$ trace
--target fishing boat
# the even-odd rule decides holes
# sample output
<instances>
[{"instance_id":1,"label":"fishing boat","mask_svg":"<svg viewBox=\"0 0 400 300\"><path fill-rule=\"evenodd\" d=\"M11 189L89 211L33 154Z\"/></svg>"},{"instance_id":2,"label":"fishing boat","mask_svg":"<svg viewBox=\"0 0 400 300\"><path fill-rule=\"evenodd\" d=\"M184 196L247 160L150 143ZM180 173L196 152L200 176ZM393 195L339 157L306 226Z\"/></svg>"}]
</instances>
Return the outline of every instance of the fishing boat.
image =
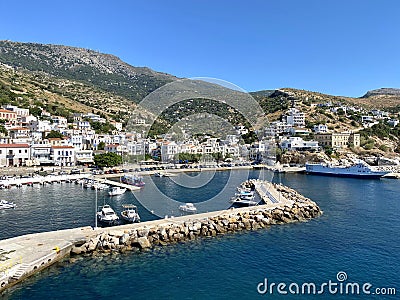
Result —
<instances>
[{"instance_id":1,"label":"fishing boat","mask_svg":"<svg viewBox=\"0 0 400 300\"><path fill-rule=\"evenodd\" d=\"M120 195L126 192L127 189L126 188L116 187L112 187L109 191L109 193L108 191L109 196L115 196Z\"/></svg>"},{"instance_id":2,"label":"fishing boat","mask_svg":"<svg viewBox=\"0 0 400 300\"><path fill-rule=\"evenodd\" d=\"M121 177L121 182L126 184L135 186L140 187L144 187L145 185L143 178L135 175L125 175Z\"/></svg>"},{"instance_id":3,"label":"fishing boat","mask_svg":"<svg viewBox=\"0 0 400 300\"><path fill-rule=\"evenodd\" d=\"M12 202L2 199L0 201L0 209L12 209L16 207L16 206L17 205Z\"/></svg>"},{"instance_id":4,"label":"fishing boat","mask_svg":"<svg viewBox=\"0 0 400 300\"><path fill-rule=\"evenodd\" d=\"M116 225L118 222L119 218L113 209L108 205L104 205L100 207L100 211L97 212L97 217L99 222L109 225Z\"/></svg>"},{"instance_id":5,"label":"fishing boat","mask_svg":"<svg viewBox=\"0 0 400 300\"><path fill-rule=\"evenodd\" d=\"M134 205L130 204L122 205L122 206L124 209L121 213L121 218L125 221L130 223L139 222L140 222L140 217L137 211L137 207Z\"/></svg>"},{"instance_id":6,"label":"fishing boat","mask_svg":"<svg viewBox=\"0 0 400 300\"><path fill-rule=\"evenodd\" d=\"M385 175L389 173L388 171L381 171L373 170L371 166L368 165L364 162L360 162L349 166L333 166L328 164L316 163L306 163L306 173L310 174L341 177L363 178L370 179L378 179Z\"/></svg>"},{"instance_id":7,"label":"fishing boat","mask_svg":"<svg viewBox=\"0 0 400 300\"><path fill-rule=\"evenodd\" d=\"M186 212L193 213L197 212L197 208L195 207L193 203L186 203L184 204L179 206L179 209L182 211Z\"/></svg>"}]
</instances>

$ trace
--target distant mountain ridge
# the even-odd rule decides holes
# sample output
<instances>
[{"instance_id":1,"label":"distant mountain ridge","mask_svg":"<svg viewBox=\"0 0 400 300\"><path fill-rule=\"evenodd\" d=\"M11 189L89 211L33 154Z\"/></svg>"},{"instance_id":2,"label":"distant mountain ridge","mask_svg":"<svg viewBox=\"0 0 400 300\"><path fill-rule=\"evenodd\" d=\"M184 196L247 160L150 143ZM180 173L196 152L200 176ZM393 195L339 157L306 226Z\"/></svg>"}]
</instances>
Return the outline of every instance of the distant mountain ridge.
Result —
<instances>
[{"instance_id":1,"label":"distant mountain ridge","mask_svg":"<svg viewBox=\"0 0 400 300\"><path fill-rule=\"evenodd\" d=\"M368 98L372 96L395 96L400 97L400 89L396 88L379 88L381 89L377 89L369 91L363 96L361 97L364 98Z\"/></svg>"},{"instance_id":2,"label":"distant mountain ridge","mask_svg":"<svg viewBox=\"0 0 400 300\"><path fill-rule=\"evenodd\" d=\"M33 43L23 43L7 41L0 41L0 62L10 66L36 72L42 72L56 77L79 81L95 86L103 90L126 98L138 103L149 93L162 86L177 79L176 77L165 73L157 72L146 67L135 67L130 65L113 55L100 53L95 51L81 48L58 45L53 45Z\"/></svg>"}]
</instances>

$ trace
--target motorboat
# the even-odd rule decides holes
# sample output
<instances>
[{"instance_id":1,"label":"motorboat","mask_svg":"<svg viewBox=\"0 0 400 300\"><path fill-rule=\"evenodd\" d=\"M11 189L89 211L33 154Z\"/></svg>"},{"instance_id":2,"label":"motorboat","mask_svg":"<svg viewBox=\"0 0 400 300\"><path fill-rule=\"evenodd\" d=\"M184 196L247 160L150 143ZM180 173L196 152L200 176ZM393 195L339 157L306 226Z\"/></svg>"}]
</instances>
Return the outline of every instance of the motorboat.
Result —
<instances>
[{"instance_id":1,"label":"motorboat","mask_svg":"<svg viewBox=\"0 0 400 300\"><path fill-rule=\"evenodd\" d=\"M91 187L91 189L96 190L96 189L99 190L104 190L110 187L107 184L99 182L95 182Z\"/></svg>"},{"instance_id":2,"label":"motorboat","mask_svg":"<svg viewBox=\"0 0 400 300\"><path fill-rule=\"evenodd\" d=\"M12 202L2 199L0 201L0 209L9 209L17 207L15 206L17 205Z\"/></svg>"},{"instance_id":3,"label":"motorboat","mask_svg":"<svg viewBox=\"0 0 400 300\"><path fill-rule=\"evenodd\" d=\"M134 205L130 204L122 205L122 206L124 209L121 213L121 218L125 221L130 223L139 222L140 222L140 217L137 211L137 207Z\"/></svg>"},{"instance_id":4,"label":"motorboat","mask_svg":"<svg viewBox=\"0 0 400 300\"><path fill-rule=\"evenodd\" d=\"M254 191L247 191L243 190L238 193L235 193L235 196L238 198L245 200L253 200L254 198Z\"/></svg>"},{"instance_id":5,"label":"motorboat","mask_svg":"<svg viewBox=\"0 0 400 300\"><path fill-rule=\"evenodd\" d=\"M166 172L157 172L153 175L156 177L173 177L178 175L172 173Z\"/></svg>"},{"instance_id":6,"label":"motorboat","mask_svg":"<svg viewBox=\"0 0 400 300\"><path fill-rule=\"evenodd\" d=\"M112 187L108 192L109 196L115 196L120 195L126 192L127 189L126 188L122 188L117 186L116 187Z\"/></svg>"},{"instance_id":7,"label":"motorboat","mask_svg":"<svg viewBox=\"0 0 400 300\"><path fill-rule=\"evenodd\" d=\"M99 221L105 224L110 225L114 225L118 223L119 218L113 209L108 205L106 205L99 207L101 208L100 211L97 212L97 216L98 220Z\"/></svg>"},{"instance_id":8,"label":"motorboat","mask_svg":"<svg viewBox=\"0 0 400 300\"><path fill-rule=\"evenodd\" d=\"M251 199L245 199L238 197L232 197L230 201L230 203L235 204L241 206L254 206L258 204L258 202L256 201L254 201L254 197Z\"/></svg>"},{"instance_id":9,"label":"motorboat","mask_svg":"<svg viewBox=\"0 0 400 300\"><path fill-rule=\"evenodd\" d=\"M197 212L197 208L195 207L193 203L186 203L184 204L179 206L179 209L182 211L186 212L193 213Z\"/></svg>"}]
</instances>

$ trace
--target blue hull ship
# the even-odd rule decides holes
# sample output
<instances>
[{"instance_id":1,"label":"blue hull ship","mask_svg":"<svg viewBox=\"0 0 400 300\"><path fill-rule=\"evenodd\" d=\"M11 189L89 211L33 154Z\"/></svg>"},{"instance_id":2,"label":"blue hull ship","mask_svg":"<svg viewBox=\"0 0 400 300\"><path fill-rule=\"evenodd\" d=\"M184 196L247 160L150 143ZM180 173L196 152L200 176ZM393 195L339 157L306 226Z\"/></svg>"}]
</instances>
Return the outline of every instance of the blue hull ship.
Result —
<instances>
[{"instance_id":1,"label":"blue hull ship","mask_svg":"<svg viewBox=\"0 0 400 300\"><path fill-rule=\"evenodd\" d=\"M306 164L306 173L309 174L329 176L344 177L358 178L373 179L378 179L390 172L382 171L378 171L372 170L370 166L362 163L358 163L348 167L336 166L332 166L325 164L318 163L316 164Z\"/></svg>"}]
</instances>

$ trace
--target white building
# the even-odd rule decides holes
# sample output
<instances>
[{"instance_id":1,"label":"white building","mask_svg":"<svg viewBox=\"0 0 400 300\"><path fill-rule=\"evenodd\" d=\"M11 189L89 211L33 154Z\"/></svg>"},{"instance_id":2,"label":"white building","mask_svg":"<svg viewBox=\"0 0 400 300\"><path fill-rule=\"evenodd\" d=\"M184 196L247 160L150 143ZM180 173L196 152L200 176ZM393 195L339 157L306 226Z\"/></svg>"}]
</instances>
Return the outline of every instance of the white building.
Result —
<instances>
[{"instance_id":1,"label":"white building","mask_svg":"<svg viewBox=\"0 0 400 300\"><path fill-rule=\"evenodd\" d=\"M395 127L399 124L399 120L397 119L391 119L387 121L388 125L394 127Z\"/></svg>"},{"instance_id":2,"label":"white building","mask_svg":"<svg viewBox=\"0 0 400 300\"><path fill-rule=\"evenodd\" d=\"M111 121L110 124L115 127L117 131L122 131L122 124L121 122Z\"/></svg>"},{"instance_id":3,"label":"white building","mask_svg":"<svg viewBox=\"0 0 400 300\"><path fill-rule=\"evenodd\" d=\"M317 141L305 141L300 137L288 137L290 138L283 139L280 143L280 147L281 149L291 151L289 150L302 151L306 151L304 150L311 151L318 151L321 149L320 148Z\"/></svg>"},{"instance_id":4,"label":"white building","mask_svg":"<svg viewBox=\"0 0 400 300\"><path fill-rule=\"evenodd\" d=\"M51 122L47 120L31 120L29 123L28 127L29 127L31 131L43 132L47 132L51 131L52 127Z\"/></svg>"},{"instance_id":5,"label":"white building","mask_svg":"<svg viewBox=\"0 0 400 300\"><path fill-rule=\"evenodd\" d=\"M284 119L288 125L296 127L304 127L305 125L305 114L297 109L295 108L290 108L284 117Z\"/></svg>"},{"instance_id":6,"label":"white building","mask_svg":"<svg viewBox=\"0 0 400 300\"><path fill-rule=\"evenodd\" d=\"M12 111L16 113L18 117L25 117L29 116L29 109L20 108L16 106L11 105L7 105L3 107L7 110Z\"/></svg>"},{"instance_id":7,"label":"white building","mask_svg":"<svg viewBox=\"0 0 400 300\"><path fill-rule=\"evenodd\" d=\"M75 125L78 130L91 130L91 126L89 122L87 121L77 121L76 120Z\"/></svg>"},{"instance_id":8,"label":"white building","mask_svg":"<svg viewBox=\"0 0 400 300\"><path fill-rule=\"evenodd\" d=\"M180 152L179 146L176 143L172 141L173 142L166 142L161 145L161 158L163 162L168 162L179 159L177 154Z\"/></svg>"},{"instance_id":9,"label":"white building","mask_svg":"<svg viewBox=\"0 0 400 300\"><path fill-rule=\"evenodd\" d=\"M0 144L0 166L4 167L19 166L26 166L27 163L30 159L30 146L27 144Z\"/></svg>"},{"instance_id":10,"label":"white building","mask_svg":"<svg viewBox=\"0 0 400 300\"><path fill-rule=\"evenodd\" d=\"M66 129L68 125L67 119L63 117L59 116L54 116L50 119L53 121L53 128L56 129Z\"/></svg>"},{"instance_id":11,"label":"white building","mask_svg":"<svg viewBox=\"0 0 400 300\"><path fill-rule=\"evenodd\" d=\"M92 164L94 163L93 154L93 150L77 150L75 153L76 163L84 165L85 164Z\"/></svg>"},{"instance_id":12,"label":"white building","mask_svg":"<svg viewBox=\"0 0 400 300\"><path fill-rule=\"evenodd\" d=\"M327 133L328 131L328 126L324 124L317 124L319 125L314 125L313 127L313 131L316 133Z\"/></svg>"},{"instance_id":13,"label":"white building","mask_svg":"<svg viewBox=\"0 0 400 300\"><path fill-rule=\"evenodd\" d=\"M35 143L31 145L31 158L35 163L37 165L49 165L54 163L51 154L51 144L46 141L40 141L42 142Z\"/></svg>"},{"instance_id":14,"label":"white building","mask_svg":"<svg viewBox=\"0 0 400 300\"><path fill-rule=\"evenodd\" d=\"M72 146L66 145L62 145L60 146L51 146L51 156L55 166L74 166L75 164L75 148Z\"/></svg>"}]
</instances>

